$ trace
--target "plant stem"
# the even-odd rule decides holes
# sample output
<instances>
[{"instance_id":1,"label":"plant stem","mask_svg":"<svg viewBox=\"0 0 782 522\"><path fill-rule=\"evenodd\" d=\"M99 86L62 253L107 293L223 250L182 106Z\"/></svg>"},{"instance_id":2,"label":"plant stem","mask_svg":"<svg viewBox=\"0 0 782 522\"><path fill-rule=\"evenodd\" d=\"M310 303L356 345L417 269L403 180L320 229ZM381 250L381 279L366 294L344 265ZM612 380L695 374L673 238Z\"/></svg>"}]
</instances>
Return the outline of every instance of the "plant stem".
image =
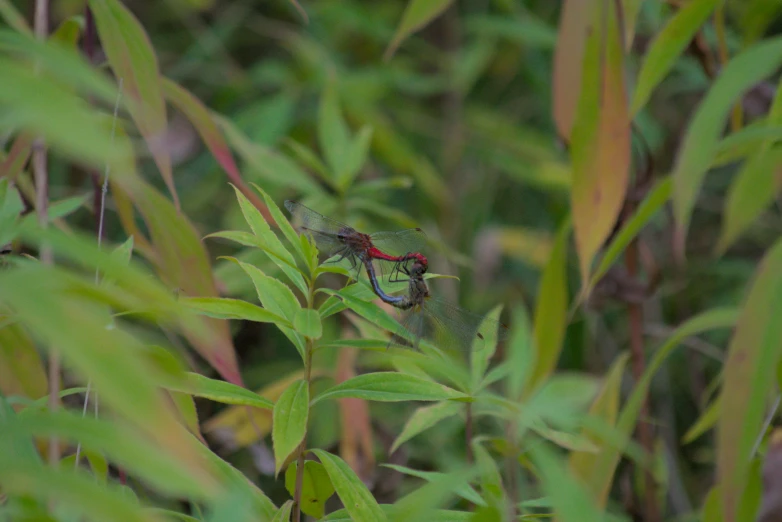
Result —
<instances>
[{"instance_id":1,"label":"plant stem","mask_svg":"<svg viewBox=\"0 0 782 522\"><path fill-rule=\"evenodd\" d=\"M726 35L725 24L724 7L721 3L716 9L714 15L714 22L717 41L717 52L721 67L724 67L730 59ZM742 103L740 99L733 107L731 115L731 129L734 133L742 129L743 123L743 118Z\"/></svg>"},{"instance_id":2,"label":"plant stem","mask_svg":"<svg viewBox=\"0 0 782 522\"><path fill-rule=\"evenodd\" d=\"M630 337L631 362L633 377L636 383L640 381L645 370L645 361L643 335L643 304L630 302L628 306ZM654 481L651 471L644 471L643 492L645 521L652 522L658 522L659 516ZM648 400L644 400L640 414L641 419L637 428L639 442L649 455L654 455L654 437L651 424L645 420L649 415ZM625 262L628 274L632 279L638 276L638 253L637 240L633 240L626 250L625 257Z\"/></svg>"},{"instance_id":3,"label":"plant stem","mask_svg":"<svg viewBox=\"0 0 782 522\"><path fill-rule=\"evenodd\" d=\"M303 479L305 459L307 430L305 433L301 443L297 449L297 460L296 477L292 518L292 522L300 522L301 518L301 510L300 505L303 483ZM305 380L307 384L309 395L311 395L311 385L312 363L314 348L314 344L312 338L307 338L305 350ZM314 298L315 282L313 278L310 284L309 293L307 297L307 305L309 309L312 309Z\"/></svg>"},{"instance_id":4,"label":"plant stem","mask_svg":"<svg viewBox=\"0 0 782 522\"><path fill-rule=\"evenodd\" d=\"M38 136L33 144L32 163L36 189L36 209L39 225L43 228L48 227L48 173L46 144L43 137ZM50 412L59 409L59 392L61 385L61 366L60 355L52 345L49 350L48 373L49 395L48 404ZM34 14L34 32L37 39L44 41L48 38L49 20L49 0L36 0ZM60 451L58 437L52 436L49 441L48 456L49 463L53 466L58 465L60 458ZM53 265L53 254L50 246L42 243L39 254L41 262L45 265Z\"/></svg>"}]
</instances>

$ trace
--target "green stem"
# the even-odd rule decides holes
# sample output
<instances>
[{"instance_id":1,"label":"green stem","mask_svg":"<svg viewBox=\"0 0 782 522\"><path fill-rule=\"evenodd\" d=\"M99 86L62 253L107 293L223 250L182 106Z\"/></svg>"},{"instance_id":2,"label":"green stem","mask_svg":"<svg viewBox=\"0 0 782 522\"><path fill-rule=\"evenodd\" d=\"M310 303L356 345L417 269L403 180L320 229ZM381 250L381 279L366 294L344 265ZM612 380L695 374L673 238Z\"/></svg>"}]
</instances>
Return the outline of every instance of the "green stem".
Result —
<instances>
[{"instance_id":1,"label":"green stem","mask_svg":"<svg viewBox=\"0 0 782 522\"><path fill-rule=\"evenodd\" d=\"M300 522L301 516L300 502L301 498L303 484L304 464L306 449L306 438L307 434L306 429L303 439L297 450L297 458L296 479L294 495L294 503L292 517L292 522ZM312 338L307 338L305 350L305 379L311 396L311 385L312 363L314 348L314 344ZM309 289L307 301L308 308L312 309L314 298L314 281L313 279Z\"/></svg>"}]
</instances>

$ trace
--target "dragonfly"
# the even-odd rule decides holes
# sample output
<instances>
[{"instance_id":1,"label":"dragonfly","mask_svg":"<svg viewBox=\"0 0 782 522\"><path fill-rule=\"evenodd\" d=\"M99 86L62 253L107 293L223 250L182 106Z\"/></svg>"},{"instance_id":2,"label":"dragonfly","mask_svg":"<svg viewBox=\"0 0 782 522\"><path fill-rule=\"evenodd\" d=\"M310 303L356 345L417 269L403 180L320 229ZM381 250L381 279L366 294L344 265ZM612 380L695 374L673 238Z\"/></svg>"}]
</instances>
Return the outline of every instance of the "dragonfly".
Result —
<instances>
[{"instance_id":1,"label":"dragonfly","mask_svg":"<svg viewBox=\"0 0 782 522\"><path fill-rule=\"evenodd\" d=\"M400 263L400 270L409 277L407 294L397 295L388 295L380 288L372 262L368 264L367 268L374 291L381 300L397 308L408 312L401 324L402 331L395 333L389 344L405 345L406 337L413 338L413 348L419 349L421 339L433 340L436 346L447 351L470 351L474 347L478 350L482 349L486 340L484 334L495 331L497 341L507 340L510 329L504 324L464 309L446 301L432 296L424 279L424 275L428 267L416 260L411 263Z\"/></svg>"},{"instance_id":2,"label":"dragonfly","mask_svg":"<svg viewBox=\"0 0 782 522\"><path fill-rule=\"evenodd\" d=\"M366 265L373 260L384 261L393 263L392 274L400 272L400 265L413 260L428 268L428 259L418 251L426 244L426 236L421 228L414 228L391 232L378 232L371 234L363 233L348 225L322 215L298 202L287 200L284 205L290 213L298 227L313 238L320 252L326 254L327 258L339 256L334 262L346 259L350 262L351 268L355 269L359 263ZM374 281L373 288L378 283Z\"/></svg>"}]
</instances>

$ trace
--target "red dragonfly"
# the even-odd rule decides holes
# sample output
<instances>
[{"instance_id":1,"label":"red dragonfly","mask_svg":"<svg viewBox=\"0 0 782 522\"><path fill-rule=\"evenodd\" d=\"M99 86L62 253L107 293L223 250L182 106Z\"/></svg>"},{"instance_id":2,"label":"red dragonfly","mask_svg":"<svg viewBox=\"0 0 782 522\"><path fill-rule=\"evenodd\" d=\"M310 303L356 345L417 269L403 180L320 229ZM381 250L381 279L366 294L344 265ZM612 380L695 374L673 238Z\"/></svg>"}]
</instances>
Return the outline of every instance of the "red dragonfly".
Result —
<instances>
[{"instance_id":1,"label":"red dragonfly","mask_svg":"<svg viewBox=\"0 0 782 522\"><path fill-rule=\"evenodd\" d=\"M352 227L322 215L300 203L288 200L285 205L300 229L310 234L320 251L330 257L339 256L335 263L347 258L352 268L356 268L358 262L367 266L368 274L370 269L368 264L372 259L395 263L392 273L399 271L399 264L407 261L414 260L428 268L428 259L417 251L426 244L426 235L419 227L393 232L379 232L372 234L361 233ZM374 280L373 287L378 283Z\"/></svg>"},{"instance_id":2,"label":"red dragonfly","mask_svg":"<svg viewBox=\"0 0 782 522\"><path fill-rule=\"evenodd\" d=\"M444 350L469 351L474 347L478 350L482 349L485 341L484 333L496 332L498 341L507 339L509 332L508 326L461 308L441 299L432 297L423 276L427 270L427 266L415 260L409 268L407 262L399 265L401 271L409 276L408 293L405 295L391 296L382 291L376 279L372 263L368 263L367 270L375 292L381 300L397 308L410 311L402 322L402 331L395 333L390 343L405 345L405 337L413 337L413 348L418 349L421 339L425 338L434 342L436 346Z\"/></svg>"}]
</instances>

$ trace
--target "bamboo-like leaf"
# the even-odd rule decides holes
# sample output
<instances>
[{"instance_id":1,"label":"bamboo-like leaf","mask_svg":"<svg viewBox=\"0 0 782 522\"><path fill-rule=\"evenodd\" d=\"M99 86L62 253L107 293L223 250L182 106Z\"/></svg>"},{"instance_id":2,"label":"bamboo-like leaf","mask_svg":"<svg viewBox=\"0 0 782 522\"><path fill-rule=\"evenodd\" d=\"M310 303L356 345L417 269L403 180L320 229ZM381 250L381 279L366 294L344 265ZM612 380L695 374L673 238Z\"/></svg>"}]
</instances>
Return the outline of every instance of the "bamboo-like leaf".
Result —
<instances>
[{"instance_id":1,"label":"bamboo-like leaf","mask_svg":"<svg viewBox=\"0 0 782 522\"><path fill-rule=\"evenodd\" d=\"M684 258L686 236L693 208L704 177L716 153L719 138L722 133L727 115L739 96L745 91L775 71L782 62L782 37L774 37L766 40L743 51L728 62L699 105L689 125L678 151L672 175L673 181L673 207L676 226L675 248L679 257Z\"/></svg>"},{"instance_id":2,"label":"bamboo-like leaf","mask_svg":"<svg viewBox=\"0 0 782 522\"><path fill-rule=\"evenodd\" d=\"M350 467L341 459L336 456L319 449L309 450L316 455L326 470L336 491L347 511L354 520L384 522L388 520L386 514L380 507L366 486Z\"/></svg>"},{"instance_id":3,"label":"bamboo-like leaf","mask_svg":"<svg viewBox=\"0 0 782 522\"><path fill-rule=\"evenodd\" d=\"M441 421L458 413L463 407L456 402L446 401L430 406L420 407L410 416L402 431L394 441L389 452L393 454L400 445L426 430L432 427Z\"/></svg>"},{"instance_id":4,"label":"bamboo-like leaf","mask_svg":"<svg viewBox=\"0 0 782 522\"><path fill-rule=\"evenodd\" d=\"M581 89L571 139L571 156L573 168L573 184L571 190L572 217L583 287L587 287L594 258L613 228L623 204L629 179L630 155L630 122L624 81L622 36L615 2L593 1L590 13L590 30L586 39Z\"/></svg>"},{"instance_id":5,"label":"bamboo-like leaf","mask_svg":"<svg viewBox=\"0 0 782 522\"><path fill-rule=\"evenodd\" d=\"M470 399L467 395L441 384L410 375L393 372L378 372L365 374L352 378L322 392L313 399L312 404L328 398L352 397L385 402L393 402L417 400L422 401L436 401L450 399L461 400Z\"/></svg>"},{"instance_id":6,"label":"bamboo-like leaf","mask_svg":"<svg viewBox=\"0 0 782 522\"><path fill-rule=\"evenodd\" d=\"M567 242L570 231L570 218L560 227L551 256L542 276L538 293L538 301L536 305L534 324L534 338L537 351L535 366L527 382L527 391L531 391L546 379L549 374L554 370L560 355L565 333L567 309Z\"/></svg>"},{"instance_id":7,"label":"bamboo-like leaf","mask_svg":"<svg viewBox=\"0 0 782 522\"><path fill-rule=\"evenodd\" d=\"M390 59L403 40L426 25L442 13L449 7L453 0L409 0L401 21L386 51L384 56L386 60Z\"/></svg>"},{"instance_id":8,"label":"bamboo-like leaf","mask_svg":"<svg viewBox=\"0 0 782 522\"><path fill-rule=\"evenodd\" d=\"M89 0L89 5L94 17L100 40L114 74L118 80L122 79L123 90L126 96L135 102L130 105L132 117L144 137L165 182L174 199L175 206L179 209L179 202L173 177L170 155L163 145L163 139L167 129L166 110L159 73L157 56L143 27L129 9L118 0Z\"/></svg>"},{"instance_id":9,"label":"bamboo-like leaf","mask_svg":"<svg viewBox=\"0 0 782 522\"><path fill-rule=\"evenodd\" d=\"M735 240L773 200L780 188L780 171L782 167L782 149L776 145L775 136L770 136L761 142L758 150L747 159L731 185L725 204L724 221L716 251L723 254ZM782 124L782 89L778 87L769 114L761 128L767 129Z\"/></svg>"},{"instance_id":10,"label":"bamboo-like leaf","mask_svg":"<svg viewBox=\"0 0 782 522\"><path fill-rule=\"evenodd\" d=\"M778 241L764 257L758 268L744 305L734 334L728 349L728 357L724 366L724 382L721 394L721 404L719 420L717 426L717 464L722 493L722 500L726 521L737 520L740 500L747 480L753 447L761 429L766 409L764 404L775 379L776 364L779 360L779 340L782 336L782 323L779 319L782 308L782 241Z\"/></svg>"},{"instance_id":11,"label":"bamboo-like leaf","mask_svg":"<svg viewBox=\"0 0 782 522\"><path fill-rule=\"evenodd\" d=\"M562 4L557 41L554 57L552 90L553 100L553 117L559 136L567 142L570 142L571 137L582 87L583 66L585 47L584 43L589 33L590 14L595 2L591 0L564 0Z\"/></svg>"},{"instance_id":12,"label":"bamboo-like leaf","mask_svg":"<svg viewBox=\"0 0 782 522\"><path fill-rule=\"evenodd\" d=\"M273 402L251 391L228 382L211 379L202 375L194 373L187 373L187 381L184 386L168 385L164 386L169 390L176 391L226 404L243 405L272 410L274 406Z\"/></svg>"},{"instance_id":13,"label":"bamboo-like leaf","mask_svg":"<svg viewBox=\"0 0 782 522\"><path fill-rule=\"evenodd\" d=\"M644 57L631 106L631 114L635 115L645 105L654 89L664 78L672 68L679 57L684 51L694 36L722 0L693 0L683 5L667 23L663 29L657 33L650 45Z\"/></svg>"}]
</instances>

